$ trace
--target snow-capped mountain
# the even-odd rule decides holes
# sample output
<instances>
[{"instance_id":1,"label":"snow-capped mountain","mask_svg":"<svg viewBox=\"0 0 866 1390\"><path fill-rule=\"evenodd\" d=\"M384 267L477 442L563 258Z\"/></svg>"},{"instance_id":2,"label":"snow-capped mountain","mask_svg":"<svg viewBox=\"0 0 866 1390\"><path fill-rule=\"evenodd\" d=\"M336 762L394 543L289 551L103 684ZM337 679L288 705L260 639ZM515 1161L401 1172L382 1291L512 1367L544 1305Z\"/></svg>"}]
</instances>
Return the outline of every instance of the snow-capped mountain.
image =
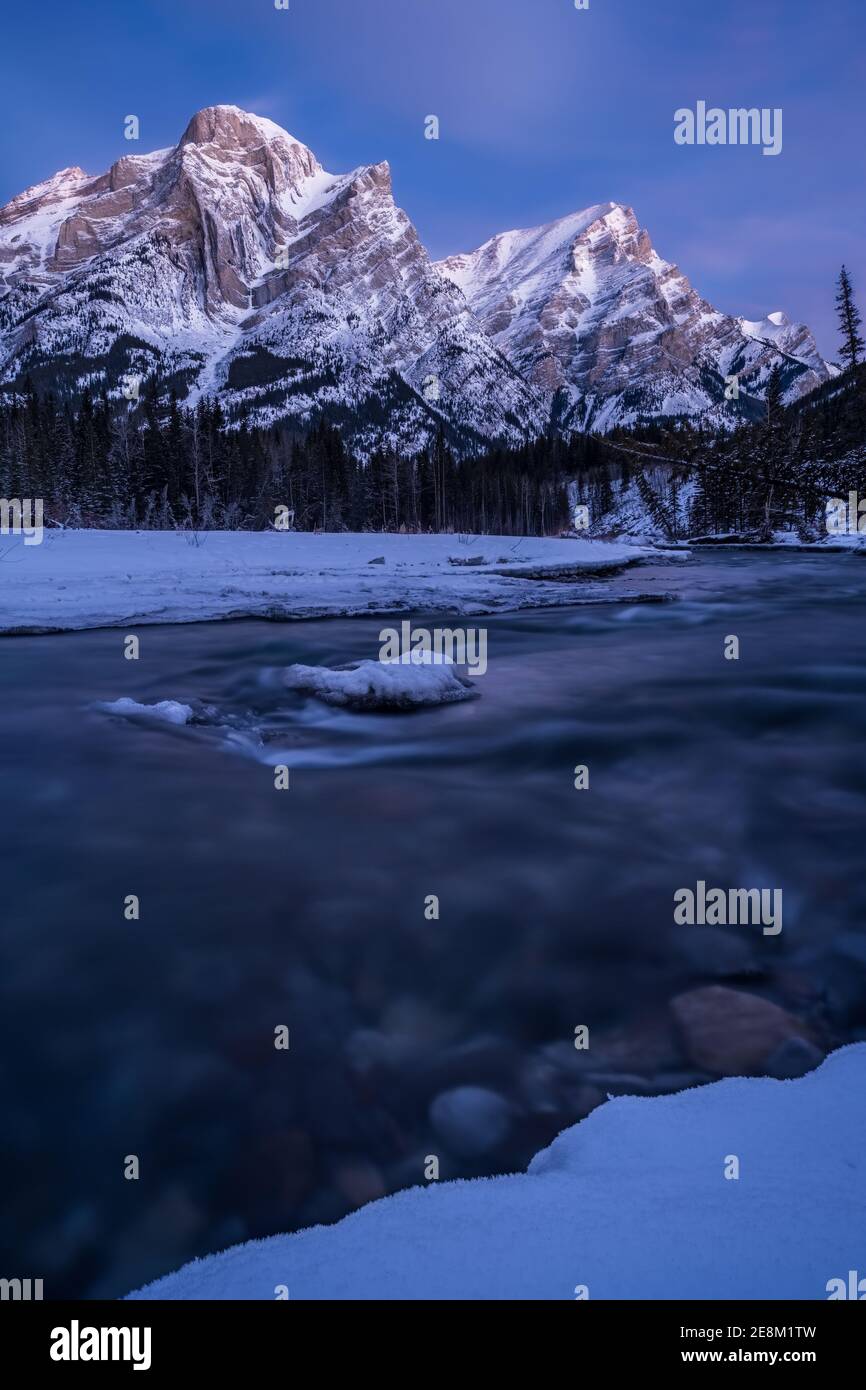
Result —
<instances>
[{"instance_id":1,"label":"snow-capped mountain","mask_svg":"<svg viewBox=\"0 0 866 1390\"><path fill-rule=\"evenodd\" d=\"M796 359L813 368L824 379L825 375L834 376L838 374L838 368L822 359L813 336L806 325L792 322L782 310L768 314L763 320L753 321L738 317L736 321L746 336L772 345L787 357Z\"/></svg>"},{"instance_id":2,"label":"snow-capped mountain","mask_svg":"<svg viewBox=\"0 0 866 1390\"><path fill-rule=\"evenodd\" d=\"M825 381L830 374L807 327L790 324L784 314L773 314L761 324L732 319L702 300L678 267L660 258L629 206L606 202L537 228L499 234L471 254L452 256L438 266L463 291L486 331L524 376L540 390L558 423L571 427L602 429L648 417L683 414L731 421L738 407L747 415L763 395L773 366L781 368L784 397L790 401ZM725 401L725 378L738 375L740 402Z\"/></svg>"},{"instance_id":3,"label":"snow-capped mountain","mask_svg":"<svg viewBox=\"0 0 866 1390\"><path fill-rule=\"evenodd\" d=\"M310 150L273 123L230 106L215 106L194 115L176 148L123 158L98 178L70 168L15 198L0 213L0 382L19 383L29 374L38 383L73 392L85 386L118 392L125 376L146 376L160 360L163 372L181 393L217 392L230 419L246 407L257 421L292 416L305 423L323 411L345 426L357 448L386 443L419 448L443 427L465 441L502 439L513 445L545 429L541 401L479 327L459 290L433 268L410 220L394 203L387 163L369 166L340 177L326 173Z\"/></svg>"},{"instance_id":4,"label":"snow-capped mountain","mask_svg":"<svg viewBox=\"0 0 866 1390\"><path fill-rule=\"evenodd\" d=\"M551 427L600 429L648 415L711 414L730 420L735 410L754 408L773 366L780 365L789 400L825 380L828 372L809 331L777 314L758 324L729 318L702 301L679 270L659 257L629 208L608 202L535 230L503 233L471 254L432 264L409 218L395 205L387 163L336 176L325 171L309 149L272 122L230 106L213 106L196 113L176 147L144 155L126 155L99 177L66 168L0 208L0 387L15 391L30 376L38 387L76 398L86 386L118 396L128 378L158 377L159 386L193 402L203 393L218 395L229 421L292 419L304 427L323 413L344 429L352 446L363 453L385 444L412 451L429 443L441 429L463 451L494 440L514 445ZM724 402L725 376L740 375L741 406Z\"/></svg>"}]
</instances>

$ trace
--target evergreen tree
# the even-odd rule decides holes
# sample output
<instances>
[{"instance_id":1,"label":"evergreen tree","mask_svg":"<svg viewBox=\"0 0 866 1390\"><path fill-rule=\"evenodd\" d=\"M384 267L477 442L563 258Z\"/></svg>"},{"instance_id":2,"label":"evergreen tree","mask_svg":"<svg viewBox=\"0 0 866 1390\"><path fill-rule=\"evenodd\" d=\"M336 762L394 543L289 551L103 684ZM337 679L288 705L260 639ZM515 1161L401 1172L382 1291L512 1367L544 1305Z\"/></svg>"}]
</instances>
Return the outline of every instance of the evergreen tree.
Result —
<instances>
[{"instance_id":1,"label":"evergreen tree","mask_svg":"<svg viewBox=\"0 0 866 1390\"><path fill-rule=\"evenodd\" d=\"M767 383L766 392L766 416L767 428L771 430L776 427L782 404L782 383L781 372L779 366L774 366L770 373Z\"/></svg>"},{"instance_id":2,"label":"evergreen tree","mask_svg":"<svg viewBox=\"0 0 866 1390\"><path fill-rule=\"evenodd\" d=\"M630 479L664 534L676 537L684 479L692 483L688 533L751 532L767 536L780 527L807 533L821 527L826 498L859 489L866 462L866 365L785 407L781 401L782 380L776 373L768 380L766 418L731 431L654 423L601 436L542 437L511 450L500 444L459 459L444 427L424 452L413 456L392 445L364 458L353 456L337 426L321 418L303 431L295 421L260 427L243 418L227 421L218 401L203 399L191 410L151 378L139 403L83 392L77 412L29 383L0 397L0 497L43 497L49 524L101 526L263 529L273 525L277 505L294 510L294 528L552 535L569 527L571 502L589 503L592 521L602 523L626 499Z\"/></svg>"},{"instance_id":3,"label":"evergreen tree","mask_svg":"<svg viewBox=\"0 0 866 1390\"><path fill-rule=\"evenodd\" d=\"M859 331L862 323L861 316L854 299L853 290L847 268L843 265L839 276L836 302L842 341L840 355L849 368L856 368L859 364L866 345Z\"/></svg>"}]
</instances>

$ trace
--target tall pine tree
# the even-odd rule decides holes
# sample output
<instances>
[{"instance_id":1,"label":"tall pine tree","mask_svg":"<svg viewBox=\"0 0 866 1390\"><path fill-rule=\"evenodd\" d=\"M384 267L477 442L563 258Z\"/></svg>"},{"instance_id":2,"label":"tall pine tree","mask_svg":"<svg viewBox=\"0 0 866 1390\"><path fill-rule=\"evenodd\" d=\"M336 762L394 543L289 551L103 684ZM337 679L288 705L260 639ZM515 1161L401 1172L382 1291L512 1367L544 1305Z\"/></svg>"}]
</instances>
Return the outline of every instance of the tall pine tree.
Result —
<instances>
[{"instance_id":1,"label":"tall pine tree","mask_svg":"<svg viewBox=\"0 0 866 1390\"><path fill-rule=\"evenodd\" d=\"M862 323L861 316L854 299L853 290L847 268L843 265L839 276L836 302L842 341L840 355L849 369L857 367L866 348L866 344L859 331Z\"/></svg>"}]
</instances>

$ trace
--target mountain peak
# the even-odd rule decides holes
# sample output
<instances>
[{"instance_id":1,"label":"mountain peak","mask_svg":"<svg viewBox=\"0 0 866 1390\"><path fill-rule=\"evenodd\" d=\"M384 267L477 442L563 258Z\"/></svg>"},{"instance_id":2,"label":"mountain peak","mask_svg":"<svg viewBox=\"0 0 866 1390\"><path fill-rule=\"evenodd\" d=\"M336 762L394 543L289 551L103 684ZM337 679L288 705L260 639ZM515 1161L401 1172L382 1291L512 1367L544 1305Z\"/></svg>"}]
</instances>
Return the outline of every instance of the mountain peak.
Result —
<instances>
[{"instance_id":1,"label":"mountain peak","mask_svg":"<svg viewBox=\"0 0 866 1390\"><path fill-rule=\"evenodd\" d=\"M218 223L225 221L226 206L231 205L236 209L235 220L260 220L262 198L279 202L285 197L295 204L303 201L302 192L314 179L327 177L312 151L274 122L232 105L216 105L201 109L191 119L177 146L181 167L195 189L198 200L213 204ZM227 196L228 203L219 214L216 210ZM296 217L296 209L286 207L283 212ZM271 213L281 220L280 210L272 208ZM258 234L250 225L254 239Z\"/></svg>"},{"instance_id":2,"label":"mountain peak","mask_svg":"<svg viewBox=\"0 0 866 1390\"><path fill-rule=\"evenodd\" d=\"M179 143L179 147L190 145L215 145L226 150L236 149L249 150L277 142L293 146L300 143L280 126L266 118L258 116L233 105L214 105L201 109L192 116Z\"/></svg>"},{"instance_id":3,"label":"mountain peak","mask_svg":"<svg viewBox=\"0 0 866 1390\"><path fill-rule=\"evenodd\" d=\"M793 324L778 310L761 322L735 321L703 301L677 266L661 258L631 206L611 200L535 227L500 233L473 252L439 262L439 270L461 289L478 320L497 347L550 402L560 423L572 428L607 428L616 423L629 424L644 416L716 413L724 421L734 418L719 405L717 382L734 373L742 377L744 393L760 396L773 365L784 369L786 399L792 399L826 379L826 367L807 328Z\"/></svg>"},{"instance_id":4,"label":"mountain peak","mask_svg":"<svg viewBox=\"0 0 866 1390\"><path fill-rule=\"evenodd\" d=\"M70 166L57 171L52 177L51 182L66 182L77 181L88 177L86 171L79 166Z\"/></svg>"},{"instance_id":5,"label":"mountain peak","mask_svg":"<svg viewBox=\"0 0 866 1390\"><path fill-rule=\"evenodd\" d=\"M5 215L5 220L11 220L12 215L28 205L43 200L60 200L72 191L73 186L87 180L90 176L78 166L71 166L57 171L48 178L30 186L14 197L0 212Z\"/></svg>"}]
</instances>

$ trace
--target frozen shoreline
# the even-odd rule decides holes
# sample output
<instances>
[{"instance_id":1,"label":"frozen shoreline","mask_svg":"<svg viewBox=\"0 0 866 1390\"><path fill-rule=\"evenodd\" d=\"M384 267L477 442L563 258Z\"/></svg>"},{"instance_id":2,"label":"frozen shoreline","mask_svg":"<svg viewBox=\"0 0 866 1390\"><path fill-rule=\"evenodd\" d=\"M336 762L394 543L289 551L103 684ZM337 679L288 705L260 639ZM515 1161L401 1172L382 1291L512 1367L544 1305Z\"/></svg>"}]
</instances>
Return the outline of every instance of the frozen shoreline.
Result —
<instances>
[{"instance_id":1,"label":"frozen shoreline","mask_svg":"<svg viewBox=\"0 0 866 1390\"><path fill-rule=\"evenodd\" d=\"M843 1047L802 1079L732 1078L664 1097L611 1099L537 1155L524 1174L419 1186L372 1203L336 1224L248 1243L191 1264L129 1296L134 1299L428 1299L836 1299L851 1270L862 1269L862 1222L866 1206L866 1120L859 1100L866 1071L866 1043Z\"/></svg>"},{"instance_id":2,"label":"frozen shoreline","mask_svg":"<svg viewBox=\"0 0 866 1390\"><path fill-rule=\"evenodd\" d=\"M5 537L0 553L0 633L19 634L251 618L286 620L421 611L468 615L580 602L580 582L595 581L585 595L603 599L603 578L653 555L684 557L632 541L390 534L239 532L124 532L72 530L46 532L42 545L26 546L18 537Z\"/></svg>"}]
</instances>

